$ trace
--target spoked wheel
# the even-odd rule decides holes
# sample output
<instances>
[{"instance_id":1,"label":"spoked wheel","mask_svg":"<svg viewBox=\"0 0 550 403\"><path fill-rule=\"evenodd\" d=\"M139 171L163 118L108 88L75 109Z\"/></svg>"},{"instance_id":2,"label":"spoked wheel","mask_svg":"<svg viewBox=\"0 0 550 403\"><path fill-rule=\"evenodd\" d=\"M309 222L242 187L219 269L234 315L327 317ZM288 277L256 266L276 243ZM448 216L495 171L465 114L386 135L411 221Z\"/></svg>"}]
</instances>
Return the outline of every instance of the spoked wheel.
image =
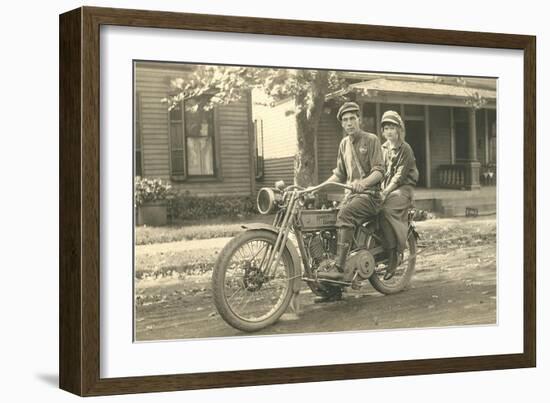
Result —
<instances>
[{"instance_id":1,"label":"spoked wheel","mask_svg":"<svg viewBox=\"0 0 550 403\"><path fill-rule=\"evenodd\" d=\"M386 266L379 265L369 280L374 288L381 293L386 294L393 294L401 291L408 286L415 270L417 248L416 237L412 232L408 232L407 245L405 249L398 257L398 264L394 276L388 280L384 280L384 276L386 273Z\"/></svg>"},{"instance_id":2,"label":"spoked wheel","mask_svg":"<svg viewBox=\"0 0 550 403\"><path fill-rule=\"evenodd\" d=\"M234 328L248 332L258 331L276 322L286 310L291 300L294 268L292 258L289 252L286 248L276 267L272 267L270 273L266 271L269 256L276 241L277 235L269 231L262 230L246 231L233 239L221 251L213 272L213 290L215 306L223 319Z\"/></svg>"}]
</instances>

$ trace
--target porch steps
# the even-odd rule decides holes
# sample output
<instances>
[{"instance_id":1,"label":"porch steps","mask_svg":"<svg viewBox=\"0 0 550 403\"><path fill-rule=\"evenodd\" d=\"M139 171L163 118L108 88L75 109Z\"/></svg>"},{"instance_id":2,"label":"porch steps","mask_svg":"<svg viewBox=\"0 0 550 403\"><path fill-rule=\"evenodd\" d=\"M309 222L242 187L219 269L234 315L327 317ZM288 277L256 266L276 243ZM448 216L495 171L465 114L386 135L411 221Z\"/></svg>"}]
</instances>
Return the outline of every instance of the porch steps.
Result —
<instances>
[{"instance_id":1,"label":"porch steps","mask_svg":"<svg viewBox=\"0 0 550 403\"><path fill-rule=\"evenodd\" d=\"M480 190L470 191L459 190L449 191L443 191L439 190L433 191L426 189L419 189L416 195L415 205L417 208L435 212L438 216L447 217L451 217L464 216L468 214L477 215L484 215L495 214L497 202L496 197L496 187L487 187Z\"/></svg>"}]
</instances>

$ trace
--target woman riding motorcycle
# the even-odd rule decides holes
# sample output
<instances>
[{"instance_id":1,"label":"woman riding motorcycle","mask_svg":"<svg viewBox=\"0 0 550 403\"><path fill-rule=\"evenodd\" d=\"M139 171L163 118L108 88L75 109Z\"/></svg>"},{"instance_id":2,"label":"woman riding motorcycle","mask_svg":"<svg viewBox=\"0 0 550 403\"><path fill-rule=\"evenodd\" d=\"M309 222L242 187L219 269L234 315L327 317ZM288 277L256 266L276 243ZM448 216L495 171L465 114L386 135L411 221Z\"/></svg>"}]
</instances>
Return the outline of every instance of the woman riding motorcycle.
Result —
<instances>
[{"instance_id":1,"label":"woman riding motorcycle","mask_svg":"<svg viewBox=\"0 0 550 403\"><path fill-rule=\"evenodd\" d=\"M405 126L403 120L397 112L391 110L384 113L381 120L382 135L387 140L382 146L382 152L385 165L385 172L382 184L382 192L383 204L380 216L380 223L384 236L388 253L388 266L384 279L388 280L392 278L398 263L398 258L406 246L407 234L407 215L414 199L414 188L417 183L419 175L413 150L405 140Z\"/></svg>"}]
</instances>

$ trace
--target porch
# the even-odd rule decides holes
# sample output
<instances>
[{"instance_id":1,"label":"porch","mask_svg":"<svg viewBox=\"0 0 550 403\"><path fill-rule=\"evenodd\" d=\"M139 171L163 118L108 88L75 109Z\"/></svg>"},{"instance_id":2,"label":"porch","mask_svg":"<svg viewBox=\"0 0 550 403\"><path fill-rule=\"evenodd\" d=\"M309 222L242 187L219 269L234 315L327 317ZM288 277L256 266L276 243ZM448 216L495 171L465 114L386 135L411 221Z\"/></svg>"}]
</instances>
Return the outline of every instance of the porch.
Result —
<instances>
[{"instance_id":1,"label":"porch","mask_svg":"<svg viewBox=\"0 0 550 403\"><path fill-rule=\"evenodd\" d=\"M381 117L386 110L398 111L404 121L406 130L406 140L413 149L420 176L418 183L418 187L475 190L483 186L496 185L496 81L491 79L461 83L455 79L385 76L369 74L361 81L351 85L355 92L351 92L348 96L360 105L360 116L363 130L373 133L381 133ZM324 162L327 149L319 148L320 161ZM336 156L334 151L329 160L333 165ZM336 102L331 109L336 110L337 106ZM318 144L323 145L326 141L322 140Z\"/></svg>"}]
</instances>

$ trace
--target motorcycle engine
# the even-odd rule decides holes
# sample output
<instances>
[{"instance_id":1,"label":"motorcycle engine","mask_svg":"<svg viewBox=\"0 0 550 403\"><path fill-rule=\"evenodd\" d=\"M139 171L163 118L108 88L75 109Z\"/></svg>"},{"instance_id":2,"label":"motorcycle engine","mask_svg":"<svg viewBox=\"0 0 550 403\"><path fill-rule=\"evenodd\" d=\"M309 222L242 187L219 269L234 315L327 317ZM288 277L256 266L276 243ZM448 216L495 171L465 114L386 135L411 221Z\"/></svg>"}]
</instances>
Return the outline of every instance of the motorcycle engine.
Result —
<instances>
[{"instance_id":1,"label":"motorcycle engine","mask_svg":"<svg viewBox=\"0 0 550 403\"><path fill-rule=\"evenodd\" d=\"M314 266L318 266L321 262L327 259L334 257L336 250L336 235L329 231L323 231L318 233L309 235L306 243L308 250L310 256L313 262Z\"/></svg>"}]
</instances>

